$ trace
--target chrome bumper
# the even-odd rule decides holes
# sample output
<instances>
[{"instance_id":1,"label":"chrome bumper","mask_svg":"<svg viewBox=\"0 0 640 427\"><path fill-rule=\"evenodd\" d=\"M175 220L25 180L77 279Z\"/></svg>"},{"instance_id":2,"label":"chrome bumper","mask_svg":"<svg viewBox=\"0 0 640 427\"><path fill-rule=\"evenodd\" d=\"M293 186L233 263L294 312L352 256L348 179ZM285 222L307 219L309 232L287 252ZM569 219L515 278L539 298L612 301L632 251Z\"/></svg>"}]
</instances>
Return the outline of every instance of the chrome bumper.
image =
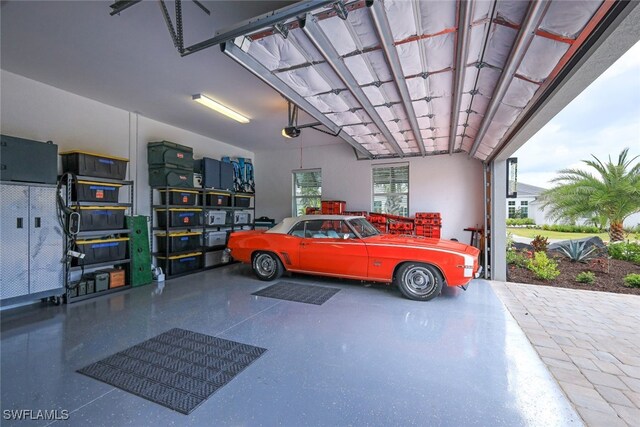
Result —
<instances>
[{"instance_id":1,"label":"chrome bumper","mask_svg":"<svg viewBox=\"0 0 640 427\"><path fill-rule=\"evenodd\" d=\"M481 265L478 270L474 275L474 278L479 278L482 273L483 268Z\"/></svg>"}]
</instances>

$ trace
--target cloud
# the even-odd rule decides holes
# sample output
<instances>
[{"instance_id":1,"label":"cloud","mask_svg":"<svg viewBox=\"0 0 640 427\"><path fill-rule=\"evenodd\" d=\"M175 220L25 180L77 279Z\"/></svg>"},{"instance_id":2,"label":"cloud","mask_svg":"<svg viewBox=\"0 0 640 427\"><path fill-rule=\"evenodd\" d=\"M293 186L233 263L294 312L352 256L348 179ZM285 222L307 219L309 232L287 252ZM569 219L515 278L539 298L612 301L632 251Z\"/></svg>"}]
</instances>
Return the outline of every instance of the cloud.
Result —
<instances>
[{"instance_id":1,"label":"cloud","mask_svg":"<svg viewBox=\"0 0 640 427\"><path fill-rule=\"evenodd\" d=\"M621 150L628 147L632 156L640 155L640 41L566 107L514 154L518 159L518 180L524 183L545 187L551 187L550 181L560 169L584 166L581 160L590 159L592 154L604 162L611 156L614 162Z\"/></svg>"}]
</instances>

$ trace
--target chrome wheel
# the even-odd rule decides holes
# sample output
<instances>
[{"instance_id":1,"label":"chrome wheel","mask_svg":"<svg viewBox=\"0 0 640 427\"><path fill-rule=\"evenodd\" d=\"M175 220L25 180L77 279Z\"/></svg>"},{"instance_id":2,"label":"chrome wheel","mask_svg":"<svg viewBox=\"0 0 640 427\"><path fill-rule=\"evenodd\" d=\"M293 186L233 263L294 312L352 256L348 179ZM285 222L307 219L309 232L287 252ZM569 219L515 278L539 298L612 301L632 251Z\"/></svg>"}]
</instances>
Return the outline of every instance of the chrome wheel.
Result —
<instances>
[{"instance_id":1,"label":"chrome wheel","mask_svg":"<svg viewBox=\"0 0 640 427\"><path fill-rule=\"evenodd\" d=\"M259 252L254 255L252 265L254 271L259 280L268 281L277 279L283 274L284 270L283 266L279 258L275 254L268 252Z\"/></svg>"},{"instance_id":2,"label":"chrome wheel","mask_svg":"<svg viewBox=\"0 0 640 427\"><path fill-rule=\"evenodd\" d=\"M398 287L405 297L416 300L429 300L439 295L442 289L444 278L438 269L432 265L419 263L406 263L398 269L395 280Z\"/></svg>"},{"instance_id":3,"label":"chrome wheel","mask_svg":"<svg viewBox=\"0 0 640 427\"><path fill-rule=\"evenodd\" d=\"M265 253L257 255L254 264L257 273L261 275L266 277L271 275L275 272L276 268L276 264L274 259L268 254Z\"/></svg>"},{"instance_id":4,"label":"chrome wheel","mask_svg":"<svg viewBox=\"0 0 640 427\"><path fill-rule=\"evenodd\" d=\"M420 266L415 266L405 271L404 278L408 289L418 295L428 294L436 285L436 280L432 272Z\"/></svg>"}]
</instances>

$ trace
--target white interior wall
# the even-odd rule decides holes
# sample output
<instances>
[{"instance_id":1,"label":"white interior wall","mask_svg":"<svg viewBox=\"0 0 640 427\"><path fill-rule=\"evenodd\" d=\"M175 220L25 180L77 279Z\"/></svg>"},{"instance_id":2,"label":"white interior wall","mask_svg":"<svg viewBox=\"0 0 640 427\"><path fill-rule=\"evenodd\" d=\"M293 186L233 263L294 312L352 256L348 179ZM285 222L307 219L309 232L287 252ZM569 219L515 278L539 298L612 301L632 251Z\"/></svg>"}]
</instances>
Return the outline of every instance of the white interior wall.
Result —
<instances>
[{"instance_id":1,"label":"white interior wall","mask_svg":"<svg viewBox=\"0 0 640 427\"><path fill-rule=\"evenodd\" d=\"M432 157L415 157L405 160L357 161L352 149L345 144L338 144L302 149L294 149L293 143L283 141L288 147L281 150L256 151L256 213L258 217L263 215L279 220L292 215L292 171L298 169L311 169L320 168L322 172L322 198L326 200L343 200L347 202L347 211L370 211L372 207L372 164L397 163L409 162L410 183L409 207L411 216L417 212L441 212L443 217L442 238L456 238L462 242L468 242L471 234L462 230L468 227L483 226L483 192L482 163L469 157L465 153Z\"/></svg>"},{"instance_id":2,"label":"white interior wall","mask_svg":"<svg viewBox=\"0 0 640 427\"><path fill-rule=\"evenodd\" d=\"M127 178L135 181L136 207L137 214L150 215L146 144L151 141L166 140L193 147L195 158L209 157L218 159L222 156L235 156L253 158L253 153L207 137L147 118L141 115L106 105L6 71L0 70L0 132L13 136L42 141L50 140L57 144L59 152L76 149L123 157L130 159Z\"/></svg>"}]
</instances>

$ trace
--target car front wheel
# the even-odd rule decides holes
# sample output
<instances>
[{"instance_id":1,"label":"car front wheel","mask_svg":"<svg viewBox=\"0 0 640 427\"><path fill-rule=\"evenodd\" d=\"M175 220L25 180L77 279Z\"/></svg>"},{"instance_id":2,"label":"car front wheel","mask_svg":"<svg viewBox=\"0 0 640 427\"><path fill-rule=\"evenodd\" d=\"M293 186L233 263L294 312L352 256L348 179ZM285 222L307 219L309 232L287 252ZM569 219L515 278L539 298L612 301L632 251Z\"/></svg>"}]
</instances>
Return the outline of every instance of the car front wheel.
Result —
<instances>
[{"instance_id":1,"label":"car front wheel","mask_svg":"<svg viewBox=\"0 0 640 427\"><path fill-rule=\"evenodd\" d=\"M263 281L270 281L278 279L283 274L284 268L279 258L275 254L266 252L260 252L255 254L253 258L252 266L257 278Z\"/></svg>"},{"instance_id":2,"label":"car front wheel","mask_svg":"<svg viewBox=\"0 0 640 427\"><path fill-rule=\"evenodd\" d=\"M399 268L395 280L396 284L404 296L412 300L427 301L432 299L440 294L443 286L444 278L438 269L432 265L419 263L406 263Z\"/></svg>"}]
</instances>

